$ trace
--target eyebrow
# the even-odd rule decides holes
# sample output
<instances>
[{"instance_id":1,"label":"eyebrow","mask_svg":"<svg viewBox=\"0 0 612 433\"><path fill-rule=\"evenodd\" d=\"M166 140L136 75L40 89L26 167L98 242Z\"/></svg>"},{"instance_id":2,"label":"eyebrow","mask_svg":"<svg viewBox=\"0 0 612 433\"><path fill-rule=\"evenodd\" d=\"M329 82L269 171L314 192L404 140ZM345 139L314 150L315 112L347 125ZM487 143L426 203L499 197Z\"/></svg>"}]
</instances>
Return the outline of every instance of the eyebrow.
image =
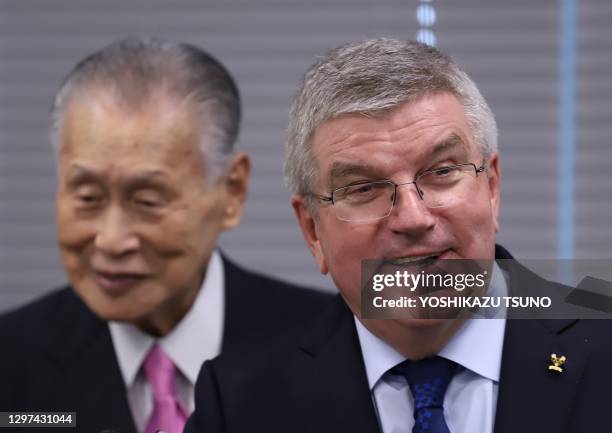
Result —
<instances>
[{"instance_id":1,"label":"eyebrow","mask_svg":"<svg viewBox=\"0 0 612 433\"><path fill-rule=\"evenodd\" d=\"M94 170L82 166L78 164L72 164L69 175L70 183L76 183L89 181L98 182L102 181L103 176ZM130 184L141 184L155 181L158 178L164 176L164 172L160 170L147 170L129 177L127 181Z\"/></svg>"},{"instance_id":2,"label":"eyebrow","mask_svg":"<svg viewBox=\"0 0 612 433\"><path fill-rule=\"evenodd\" d=\"M355 164L340 162L334 162L330 171L330 177L332 180L338 178L346 177L351 175L360 174L367 174L374 173L377 171L374 167L367 164Z\"/></svg>"},{"instance_id":3,"label":"eyebrow","mask_svg":"<svg viewBox=\"0 0 612 433\"><path fill-rule=\"evenodd\" d=\"M452 133L434 145L429 153L428 157L434 157L438 155L457 148L462 148L465 150L467 149L466 145L464 141L456 132L452 132Z\"/></svg>"},{"instance_id":4,"label":"eyebrow","mask_svg":"<svg viewBox=\"0 0 612 433\"><path fill-rule=\"evenodd\" d=\"M340 162L334 162L330 171L330 178L332 179L344 177L357 174L366 174L375 173L378 171L375 167L368 164L356 164ZM427 155L429 157L433 157L456 148L460 148L467 149L464 140L455 132L453 132L434 145Z\"/></svg>"},{"instance_id":5,"label":"eyebrow","mask_svg":"<svg viewBox=\"0 0 612 433\"><path fill-rule=\"evenodd\" d=\"M101 181L101 176L94 171L84 167L77 164L73 164L69 169L68 178L70 183L72 184L87 181Z\"/></svg>"}]
</instances>

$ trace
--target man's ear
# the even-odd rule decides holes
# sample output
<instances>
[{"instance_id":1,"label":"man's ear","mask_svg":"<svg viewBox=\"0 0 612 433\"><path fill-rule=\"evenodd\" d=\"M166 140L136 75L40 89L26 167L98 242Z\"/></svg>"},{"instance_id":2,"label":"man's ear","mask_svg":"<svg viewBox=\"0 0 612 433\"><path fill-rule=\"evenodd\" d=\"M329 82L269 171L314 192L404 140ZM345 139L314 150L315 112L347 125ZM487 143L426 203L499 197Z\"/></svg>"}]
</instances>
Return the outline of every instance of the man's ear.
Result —
<instances>
[{"instance_id":1,"label":"man's ear","mask_svg":"<svg viewBox=\"0 0 612 433\"><path fill-rule=\"evenodd\" d=\"M496 151L491 157L489 161L488 182L490 191L491 209L493 215L495 231L499 231L499 218L500 196L501 193L500 188L501 175L499 157L499 155Z\"/></svg>"},{"instance_id":2,"label":"man's ear","mask_svg":"<svg viewBox=\"0 0 612 433\"><path fill-rule=\"evenodd\" d=\"M249 156L243 152L237 152L234 156L230 165L222 181L226 196L224 215L222 226L225 230L236 227L240 222L244 208L244 204L247 197L251 166Z\"/></svg>"},{"instance_id":3,"label":"man's ear","mask_svg":"<svg viewBox=\"0 0 612 433\"><path fill-rule=\"evenodd\" d=\"M323 274L327 274L329 270L321 244L318 233L319 228L318 225L317 216L312 214L307 203L305 198L294 194L291 198L291 204L295 213L300 228L310 250L316 261L320 271Z\"/></svg>"}]
</instances>

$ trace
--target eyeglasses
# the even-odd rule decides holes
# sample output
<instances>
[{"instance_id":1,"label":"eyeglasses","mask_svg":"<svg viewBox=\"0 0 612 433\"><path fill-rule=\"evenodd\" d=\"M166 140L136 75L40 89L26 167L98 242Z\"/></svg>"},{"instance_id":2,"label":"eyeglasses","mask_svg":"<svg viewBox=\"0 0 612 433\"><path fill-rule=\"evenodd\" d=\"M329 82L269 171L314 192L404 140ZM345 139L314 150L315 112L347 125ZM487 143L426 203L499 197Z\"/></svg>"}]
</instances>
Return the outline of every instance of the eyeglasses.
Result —
<instances>
[{"instance_id":1,"label":"eyeglasses","mask_svg":"<svg viewBox=\"0 0 612 433\"><path fill-rule=\"evenodd\" d=\"M419 197L428 208L434 208L450 206L454 204L467 201L470 195L478 174L486 170L485 162L479 167L472 163L465 163L441 167L421 173L415 177L414 181L398 184L388 180L381 180L356 183L333 190L332 196L312 195L322 201L329 202L333 205L336 216L339 220L351 222L368 222L382 219L390 215L395 204L397 193L397 187L413 184Z\"/></svg>"}]
</instances>

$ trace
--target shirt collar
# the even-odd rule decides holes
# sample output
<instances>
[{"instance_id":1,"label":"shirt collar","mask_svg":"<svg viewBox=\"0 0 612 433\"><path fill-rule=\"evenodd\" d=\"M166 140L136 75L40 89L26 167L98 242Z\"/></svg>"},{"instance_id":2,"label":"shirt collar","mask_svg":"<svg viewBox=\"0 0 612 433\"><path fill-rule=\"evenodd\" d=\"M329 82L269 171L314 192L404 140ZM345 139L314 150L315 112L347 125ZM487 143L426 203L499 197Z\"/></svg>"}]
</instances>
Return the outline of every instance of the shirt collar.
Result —
<instances>
[{"instance_id":1,"label":"shirt collar","mask_svg":"<svg viewBox=\"0 0 612 433\"><path fill-rule=\"evenodd\" d=\"M109 328L115 351L124 382L128 388L132 385L149 350L157 342L182 373L191 383L195 384L199 370L203 362L220 354L223 333L224 313L224 273L222 260L218 251L213 251L207 267L205 278L192 306L185 316L169 334L157 340L130 323L109 322Z\"/></svg>"},{"instance_id":2,"label":"shirt collar","mask_svg":"<svg viewBox=\"0 0 612 433\"><path fill-rule=\"evenodd\" d=\"M499 381L502 350L505 330L505 319L469 319L460 329L440 352L439 356L449 359L478 374L495 382ZM374 388L377 383L388 370L406 359L389 344L372 333L354 316L357 333L361 348L370 389ZM499 267L494 261L490 287L488 292L488 296L504 296L508 293L506 280Z\"/></svg>"}]
</instances>

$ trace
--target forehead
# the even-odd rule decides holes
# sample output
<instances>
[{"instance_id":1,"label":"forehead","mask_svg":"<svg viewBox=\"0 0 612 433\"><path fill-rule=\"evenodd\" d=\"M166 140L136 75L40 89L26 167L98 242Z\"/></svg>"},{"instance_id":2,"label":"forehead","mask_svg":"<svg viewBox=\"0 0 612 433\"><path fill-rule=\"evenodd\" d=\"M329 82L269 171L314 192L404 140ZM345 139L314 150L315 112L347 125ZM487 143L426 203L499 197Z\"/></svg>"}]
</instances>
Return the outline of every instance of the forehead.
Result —
<instances>
[{"instance_id":1,"label":"forehead","mask_svg":"<svg viewBox=\"0 0 612 433\"><path fill-rule=\"evenodd\" d=\"M166 98L152 98L150 102L138 109L127 107L103 92L97 92L75 100L68 106L64 115L60 135L60 161L68 159L85 159L94 164L115 163L125 162L136 166L151 164L172 167L184 164L188 161L201 161L199 145L201 136L197 118L193 110L183 104L176 103Z\"/></svg>"},{"instance_id":2,"label":"forehead","mask_svg":"<svg viewBox=\"0 0 612 433\"><path fill-rule=\"evenodd\" d=\"M403 104L391 111L380 116L369 116L354 114L342 116L323 123L316 130L312 141L313 151L321 176L329 176L332 169L345 164L359 166L379 166L392 169L418 163L435 154L453 151L462 151L468 155L477 152L463 107L453 94L447 93L435 93L422 96L415 100Z\"/></svg>"}]
</instances>

